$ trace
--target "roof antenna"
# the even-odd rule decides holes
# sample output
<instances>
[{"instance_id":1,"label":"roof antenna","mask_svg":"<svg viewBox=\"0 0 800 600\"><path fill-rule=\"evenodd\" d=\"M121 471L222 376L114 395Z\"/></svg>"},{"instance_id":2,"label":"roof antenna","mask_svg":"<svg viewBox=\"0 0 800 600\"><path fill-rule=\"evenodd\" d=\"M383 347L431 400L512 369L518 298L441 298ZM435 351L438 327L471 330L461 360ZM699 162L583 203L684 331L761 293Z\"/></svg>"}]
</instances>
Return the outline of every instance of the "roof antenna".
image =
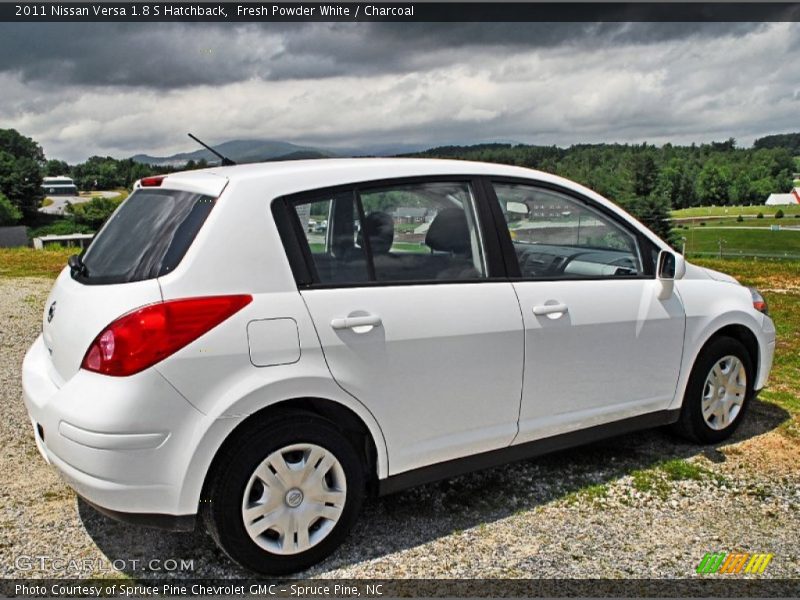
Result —
<instances>
[{"instance_id":1,"label":"roof antenna","mask_svg":"<svg viewBox=\"0 0 800 600\"><path fill-rule=\"evenodd\" d=\"M206 144L199 139L191 133L188 133L188 136L201 145L216 156L221 159L221 166L232 166L237 164L230 159L226 157L216 150Z\"/></svg>"}]
</instances>

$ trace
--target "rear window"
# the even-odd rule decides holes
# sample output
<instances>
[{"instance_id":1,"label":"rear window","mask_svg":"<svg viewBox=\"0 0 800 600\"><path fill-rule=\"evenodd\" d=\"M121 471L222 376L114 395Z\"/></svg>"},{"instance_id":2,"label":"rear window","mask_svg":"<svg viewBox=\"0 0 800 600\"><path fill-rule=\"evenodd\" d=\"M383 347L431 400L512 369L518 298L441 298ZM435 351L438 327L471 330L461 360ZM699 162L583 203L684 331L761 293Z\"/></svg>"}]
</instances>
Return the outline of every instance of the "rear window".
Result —
<instances>
[{"instance_id":1,"label":"rear window","mask_svg":"<svg viewBox=\"0 0 800 600\"><path fill-rule=\"evenodd\" d=\"M167 274L177 267L206 219L214 204L214 198L196 193L157 189L141 189L134 192L109 219L96 236L82 257L85 268L84 273L76 278L86 283L125 283L155 278Z\"/></svg>"}]
</instances>

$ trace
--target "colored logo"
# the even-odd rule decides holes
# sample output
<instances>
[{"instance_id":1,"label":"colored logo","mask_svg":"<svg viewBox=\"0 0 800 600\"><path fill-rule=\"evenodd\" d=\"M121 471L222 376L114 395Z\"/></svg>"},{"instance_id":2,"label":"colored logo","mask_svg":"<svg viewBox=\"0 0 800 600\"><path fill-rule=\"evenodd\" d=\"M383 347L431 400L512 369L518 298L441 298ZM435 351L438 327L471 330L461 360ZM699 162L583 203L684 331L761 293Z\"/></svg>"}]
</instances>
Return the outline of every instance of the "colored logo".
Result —
<instances>
[{"instance_id":1,"label":"colored logo","mask_svg":"<svg viewBox=\"0 0 800 600\"><path fill-rule=\"evenodd\" d=\"M753 554L747 553L733 553L717 552L715 553L706 553L695 570L699 574L710 574L714 573L727 574L736 574L747 573L758 574L763 573L774 556L773 554L757 553Z\"/></svg>"}]
</instances>

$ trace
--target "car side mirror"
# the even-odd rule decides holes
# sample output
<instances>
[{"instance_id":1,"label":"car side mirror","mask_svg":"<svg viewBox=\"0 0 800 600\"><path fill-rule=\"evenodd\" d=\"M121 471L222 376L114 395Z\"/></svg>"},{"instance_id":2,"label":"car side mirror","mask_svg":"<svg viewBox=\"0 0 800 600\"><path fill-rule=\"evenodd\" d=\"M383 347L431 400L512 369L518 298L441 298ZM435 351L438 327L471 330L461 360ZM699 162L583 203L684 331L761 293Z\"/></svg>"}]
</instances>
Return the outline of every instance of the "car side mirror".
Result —
<instances>
[{"instance_id":1,"label":"car side mirror","mask_svg":"<svg viewBox=\"0 0 800 600\"><path fill-rule=\"evenodd\" d=\"M661 284L661 288L658 296L660 300L668 298L672 295L674 287L674 281L683 277L686 269L685 260L683 256L670 251L663 250L658 254L657 267L657 278Z\"/></svg>"},{"instance_id":2,"label":"car side mirror","mask_svg":"<svg viewBox=\"0 0 800 600\"><path fill-rule=\"evenodd\" d=\"M508 213L517 214L515 215L527 216L530 212L528 207L525 203L519 202L511 201L506 204L506 209Z\"/></svg>"}]
</instances>

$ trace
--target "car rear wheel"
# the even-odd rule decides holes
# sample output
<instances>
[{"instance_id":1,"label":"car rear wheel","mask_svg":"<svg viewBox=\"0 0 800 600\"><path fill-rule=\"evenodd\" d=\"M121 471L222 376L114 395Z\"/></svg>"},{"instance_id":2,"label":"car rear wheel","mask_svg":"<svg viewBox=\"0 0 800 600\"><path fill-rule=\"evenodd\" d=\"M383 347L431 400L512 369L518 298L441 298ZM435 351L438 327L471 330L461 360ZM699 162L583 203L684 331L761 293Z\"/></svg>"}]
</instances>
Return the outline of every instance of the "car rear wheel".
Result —
<instances>
[{"instance_id":1,"label":"car rear wheel","mask_svg":"<svg viewBox=\"0 0 800 600\"><path fill-rule=\"evenodd\" d=\"M691 373L687 387L679 420L675 425L675 430L685 437L701 443L714 443L724 440L734 432L742 421L752 395L753 368L749 353L742 343L735 339L727 337L720 337L711 341L700 354Z\"/></svg>"},{"instance_id":2,"label":"car rear wheel","mask_svg":"<svg viewBox=\"0 0 800 600\"><path fill-rule=\"evenodd\" d=\"M210 502L205 512L208 529L215 541L234 561L258 573L278 575L306 569L331 554L343 541L356 519L364 496L364 468L352 445L333 424L316 416L299 414L282 418L258 428L243 431L220 459L210 486Z\"/></svg>"}]
</instances>

